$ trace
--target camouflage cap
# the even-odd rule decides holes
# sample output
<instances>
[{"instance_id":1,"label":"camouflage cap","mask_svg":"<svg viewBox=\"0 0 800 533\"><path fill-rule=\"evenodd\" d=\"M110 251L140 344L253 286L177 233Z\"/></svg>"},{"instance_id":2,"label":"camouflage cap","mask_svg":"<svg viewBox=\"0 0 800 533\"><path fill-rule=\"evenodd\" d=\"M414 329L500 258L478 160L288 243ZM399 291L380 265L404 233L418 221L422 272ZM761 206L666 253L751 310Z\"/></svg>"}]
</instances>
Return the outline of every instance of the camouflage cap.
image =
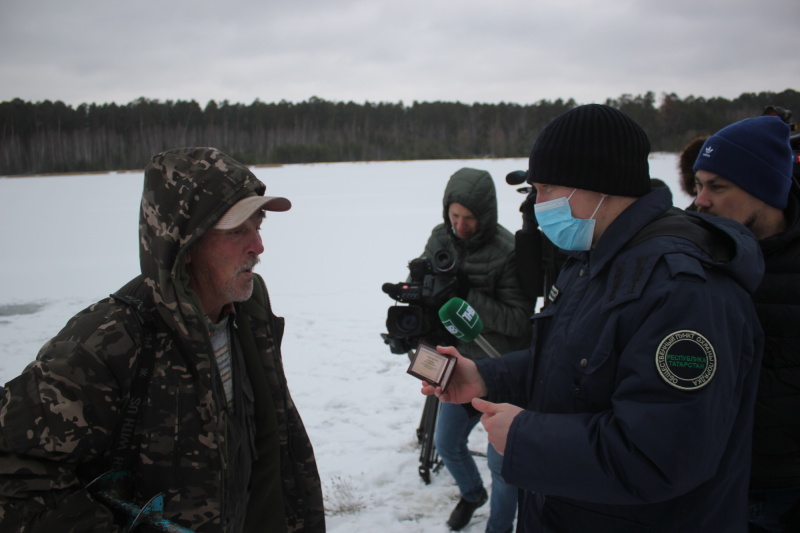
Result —
<instances>
[{"instance_id":1,"label":"camouflage cap","mask_svg":"<svg viewBox=\"0 0 800 533\"><path fill-rule=\"evenodd\" d=\"M241 225L252 215L259 210L265 210L277 212L283 212L291 209L291 202L287 199L283 197L259 196L251 196L241 200L235 204L222 216L214 227L216 230L227 230L235 228Z\"/></svg>"},{"instance_id":2,"label":"camouflage cap","mask_svg":"<svg viewBox=\"0 0 800 533\"><path fill-rule=\"evenodd\" d=\"M247 198L259 198L259 202L268 202L272 206L288 205L288 200L269 200L265 198L266 186L246 166L212 147L185 147L162 152L154 156L146 167L141 203L139 231L141 273L153 280L153 285L168 291L173 282L173 276L184 262L178 260L182 253L210 229L238 203Z\"/></svg>"}]
</instances>

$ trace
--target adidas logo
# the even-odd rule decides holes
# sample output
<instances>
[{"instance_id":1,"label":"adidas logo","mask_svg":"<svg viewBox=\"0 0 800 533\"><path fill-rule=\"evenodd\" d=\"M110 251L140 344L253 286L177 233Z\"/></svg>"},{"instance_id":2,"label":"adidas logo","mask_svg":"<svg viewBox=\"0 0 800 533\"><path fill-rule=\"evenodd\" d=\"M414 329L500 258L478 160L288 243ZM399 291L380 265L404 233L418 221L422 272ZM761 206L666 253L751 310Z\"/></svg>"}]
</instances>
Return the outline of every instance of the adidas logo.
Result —
<instances>
[{"instance_id":1,"label":"adidas logo","mask_svg":"<svg viewBox=\"0 0 800 533\"><path fill-rule=\"evenodd\" d=\"M713 154L714 148L710 146L707 146L704 150L702 155L704 156L702 157L706 157L710 158Z\"/></svg>"}]
</instances>

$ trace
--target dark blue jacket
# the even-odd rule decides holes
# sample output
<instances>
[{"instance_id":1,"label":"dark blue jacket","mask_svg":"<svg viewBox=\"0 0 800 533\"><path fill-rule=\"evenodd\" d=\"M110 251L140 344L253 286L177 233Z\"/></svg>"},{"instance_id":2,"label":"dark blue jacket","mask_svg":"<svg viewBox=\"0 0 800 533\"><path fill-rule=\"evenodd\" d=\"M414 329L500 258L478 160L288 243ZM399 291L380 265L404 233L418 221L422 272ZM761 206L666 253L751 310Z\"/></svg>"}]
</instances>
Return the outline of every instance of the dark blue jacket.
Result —
<instances>
[{"instance_id":1,"label":"dark blue jacket","mask_svg":"<svg viewBox=\"0 0 800 533\"><path fill-rule=\"evenodd\" d=\"M552 304L533 317L534 331L530 349L476 362L489 390L489 401L512 403L526 408L514 421L509 431L502 472L506 481L522 489L518 531L529 532L746 532L748 481L754 404L763 338L751 298L763 275L763 261L756 239L742 225L720 218L706 217L717 242L728 249L728 259L712 258L690 239L664 235L630 245L636 234L672 206L670 192L662 187L637 200L608 227L592 252L571 253L551 294Z\"/></svg>"}]
</instances>

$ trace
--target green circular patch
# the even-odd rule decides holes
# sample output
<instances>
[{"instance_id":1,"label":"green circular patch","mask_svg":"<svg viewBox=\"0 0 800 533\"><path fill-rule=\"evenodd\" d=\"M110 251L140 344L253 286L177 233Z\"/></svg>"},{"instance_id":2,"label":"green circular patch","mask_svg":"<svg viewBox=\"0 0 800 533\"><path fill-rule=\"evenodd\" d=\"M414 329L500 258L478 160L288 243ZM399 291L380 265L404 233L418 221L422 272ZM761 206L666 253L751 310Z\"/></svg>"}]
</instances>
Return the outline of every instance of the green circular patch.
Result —
<instances>
[{"instance_id":1,"label":"green circular patch","mask_svg":"<svg viewBox=\"0 0 800 533\"><path fill-rule=\"evenodd\" d=\"M670 334L662 340L658 347L656 355L656 365L658 373L669 385L682 390L697 390L708 384L715 374L717 363L714 349L710 342L703 336L696 332L688 330L681 330Z\"/></svg>"}]
</instances>

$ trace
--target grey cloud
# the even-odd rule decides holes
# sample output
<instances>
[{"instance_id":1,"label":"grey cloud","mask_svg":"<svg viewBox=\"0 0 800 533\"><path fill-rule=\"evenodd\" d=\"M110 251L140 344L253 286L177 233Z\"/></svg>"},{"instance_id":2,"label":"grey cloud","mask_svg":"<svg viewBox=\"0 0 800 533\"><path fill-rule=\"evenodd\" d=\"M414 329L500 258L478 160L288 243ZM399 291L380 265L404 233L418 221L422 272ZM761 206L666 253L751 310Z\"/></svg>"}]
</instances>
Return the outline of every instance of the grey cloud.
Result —
<instances>
[{"instance_id":1,"label":"grey cloud","mask_svg":"<svg viewBox=\"0 0 800 533\"><path fill-rule=\"evenodd\" d=\"M619 0L600 3L588 0L408 0L404 2L373 0L321 0L275 1L143 0L134 3L76 0L68 3L38 0L5 0L0 6L0 80L0 99L61 100L74 105L83 102L128 102L140 96L162 100L193 99L203 105L210 99L236 102L304 100L312 96L342 101L472 101L532 103L542 99L575 98L578 102L601 101L627 93L645 93L735 97L743 92L778 91L797 87L800 58L790 47L796 42L800 5L796 0L721 0L652 2L648 0Z\"/></svg>"}]
</instances>

